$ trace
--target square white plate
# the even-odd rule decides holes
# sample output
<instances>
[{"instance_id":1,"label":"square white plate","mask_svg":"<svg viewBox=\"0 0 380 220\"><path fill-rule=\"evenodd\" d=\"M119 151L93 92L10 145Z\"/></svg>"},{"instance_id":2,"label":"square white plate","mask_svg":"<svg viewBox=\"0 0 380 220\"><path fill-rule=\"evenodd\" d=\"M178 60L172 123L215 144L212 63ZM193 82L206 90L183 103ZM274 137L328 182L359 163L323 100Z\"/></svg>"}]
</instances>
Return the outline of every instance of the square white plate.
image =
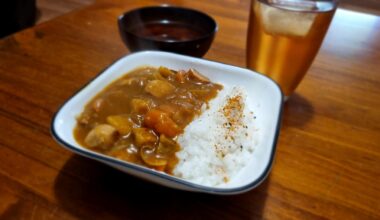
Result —
<instances>
[{"instance_id":1,"label":"square white plate","mask_svg":"<svg viewBox=\"0 0 380 220\"><path fill-rule=\"evenodd\" d=\"M216 194L236 194L245 192L259 185L266 177L270 170L274 157L277 140L279 133L283 100L283 96L280 89L277 84L267 77L250 70L211 61L166 52L147 51L130 54L124 57L115 62L86 85L63 104L53 118L51 126L51 131L54 138L64 147L80 155L105 163L122 171L159 184L178 189ZM174 70L194 68L211 79L214 82L226 85L239 85L245 87L247 91L249 100L248 107L256 114L256 126L258 129L258 143L251 159L247 166L234 178L228 183L222 186L210 187L192 183L186 180L144 167L123 161L92 151L80 146L75 140L73 134L73 130L76 124L76 118L83 110L88 101L90 100L106 86L126 73L141 66L165 66Z\"/></svg>"}]
</instances>

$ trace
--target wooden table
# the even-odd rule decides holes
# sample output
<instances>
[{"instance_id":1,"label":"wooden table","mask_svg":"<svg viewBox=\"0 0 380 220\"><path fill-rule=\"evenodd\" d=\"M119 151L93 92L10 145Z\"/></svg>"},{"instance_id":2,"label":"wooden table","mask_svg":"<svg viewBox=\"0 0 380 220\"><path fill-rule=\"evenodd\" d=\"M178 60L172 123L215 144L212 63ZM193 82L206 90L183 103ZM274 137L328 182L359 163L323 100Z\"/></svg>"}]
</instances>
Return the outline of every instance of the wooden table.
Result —
<instances>
[{"instance_id":1,"label":"wooden table","mask_svg":"<svg viewBox=\"0 0 380 220\"><path fill-rule=\"evenodd\" d=\"M337 13L321 50L310 70L295 94L284 106L283 122L274 165L271 174L261 186L245 194L233 196L216 196L178 191L151 184L122 173L100 163L75 155L59 146L52 138L49 130L52 117L60 105L85 83L117 58L128 54L118 35L116 19L121 12L146 5L158 5L160 1L98 1L90 6L21 32L0 41L0 212L1 219L144 219L215 219L380 219L380 17L341 10ZM216 0L202 1L178 0L165 2L199 9L213 16L219 24L219 31L212 47L204 58L245 67L245 41L249 2L234 0Z\"/></svg>"}]
</instances>

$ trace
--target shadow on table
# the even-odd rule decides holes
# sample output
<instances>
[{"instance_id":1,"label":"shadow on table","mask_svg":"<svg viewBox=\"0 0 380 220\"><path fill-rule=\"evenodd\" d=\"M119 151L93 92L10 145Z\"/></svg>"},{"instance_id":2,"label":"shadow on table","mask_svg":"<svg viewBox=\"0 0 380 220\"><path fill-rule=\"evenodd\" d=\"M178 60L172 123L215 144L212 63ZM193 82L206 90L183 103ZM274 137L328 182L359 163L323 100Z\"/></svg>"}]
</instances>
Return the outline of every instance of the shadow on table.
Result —
<instances>
[{"instance_id":1,"label":"shadow on table","mask_svg":"<svg viewBox=\"0 0 380 220\"><path fill-rule=\"evenodd\" d=\"M55 193L58 201L63 209L73 215L81 218L98 219L120 218L125 219L224 219L259 219L261 218L267 194L267 190L269 179L263 182L259 187L241 195L227 196L220 196L180 191L171 189L157 185L138 179L95 161L79 156L73 155L66 163L57 177L55 183Z\"/></svg>"},{"instance_id":2,"label":"shadow on table","mask_svg":"<svg viewBox=\"0 0 380 220\"><path fill-rule=\"evenodd\" d=\"M291 96L287 102L285 102L283 112L283 127L287 126L294 127L302 128L307 122L311 120L314 114L314 109L310 102L304 97L296 93Z\"/></svg>"}]
</instances>

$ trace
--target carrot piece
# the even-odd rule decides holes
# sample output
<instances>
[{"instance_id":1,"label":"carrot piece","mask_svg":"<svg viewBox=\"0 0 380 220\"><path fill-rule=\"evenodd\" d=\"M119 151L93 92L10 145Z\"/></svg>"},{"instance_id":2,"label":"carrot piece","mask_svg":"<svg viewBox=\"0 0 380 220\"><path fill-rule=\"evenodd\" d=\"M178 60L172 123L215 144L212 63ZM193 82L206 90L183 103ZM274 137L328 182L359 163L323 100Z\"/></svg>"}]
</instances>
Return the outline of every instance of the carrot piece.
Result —
<instances>
[{"instance_id":1,"label":"carrot piece","mask_svg":"<svg viewBox=\"0 0 380 220\"><path fill-rule=\"evenodd\" d=\"M174 137L182 132L179 126L170 118L168 114L164 112L157 109L152 109L146 114L144 122L146 126L155 130L158 134L163 134L169 137Z\"/></svg>"}]
</instances>

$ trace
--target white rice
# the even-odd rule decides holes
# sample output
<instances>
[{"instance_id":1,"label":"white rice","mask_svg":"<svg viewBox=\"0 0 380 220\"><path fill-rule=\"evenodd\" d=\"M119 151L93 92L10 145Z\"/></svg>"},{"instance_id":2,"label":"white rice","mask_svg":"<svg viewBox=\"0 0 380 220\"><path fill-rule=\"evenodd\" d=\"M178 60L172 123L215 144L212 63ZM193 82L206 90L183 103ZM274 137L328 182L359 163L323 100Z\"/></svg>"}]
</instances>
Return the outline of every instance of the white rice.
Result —
<instances>
[{"instance_id":1,"label":"white rice","mask_svg":"<svg viewBox=\"0 0 380 220\"><path fill-rule=\"evenodd\" d=\"M209 108L204 107L203 113L185 128L184 133L178 137L178 142L182 149L176 154L179 160L179 162L173 172L175 176L183 178L195 183L210 186L215 186L226 183L235 177L243 167L247 165L251 158L256 144L255 138L254 115L245 104L247 100L247 93L243 87L234 86L230 88L225 88L219 92L218 96L209 103Z\"/></svg>"}]
</instances>

